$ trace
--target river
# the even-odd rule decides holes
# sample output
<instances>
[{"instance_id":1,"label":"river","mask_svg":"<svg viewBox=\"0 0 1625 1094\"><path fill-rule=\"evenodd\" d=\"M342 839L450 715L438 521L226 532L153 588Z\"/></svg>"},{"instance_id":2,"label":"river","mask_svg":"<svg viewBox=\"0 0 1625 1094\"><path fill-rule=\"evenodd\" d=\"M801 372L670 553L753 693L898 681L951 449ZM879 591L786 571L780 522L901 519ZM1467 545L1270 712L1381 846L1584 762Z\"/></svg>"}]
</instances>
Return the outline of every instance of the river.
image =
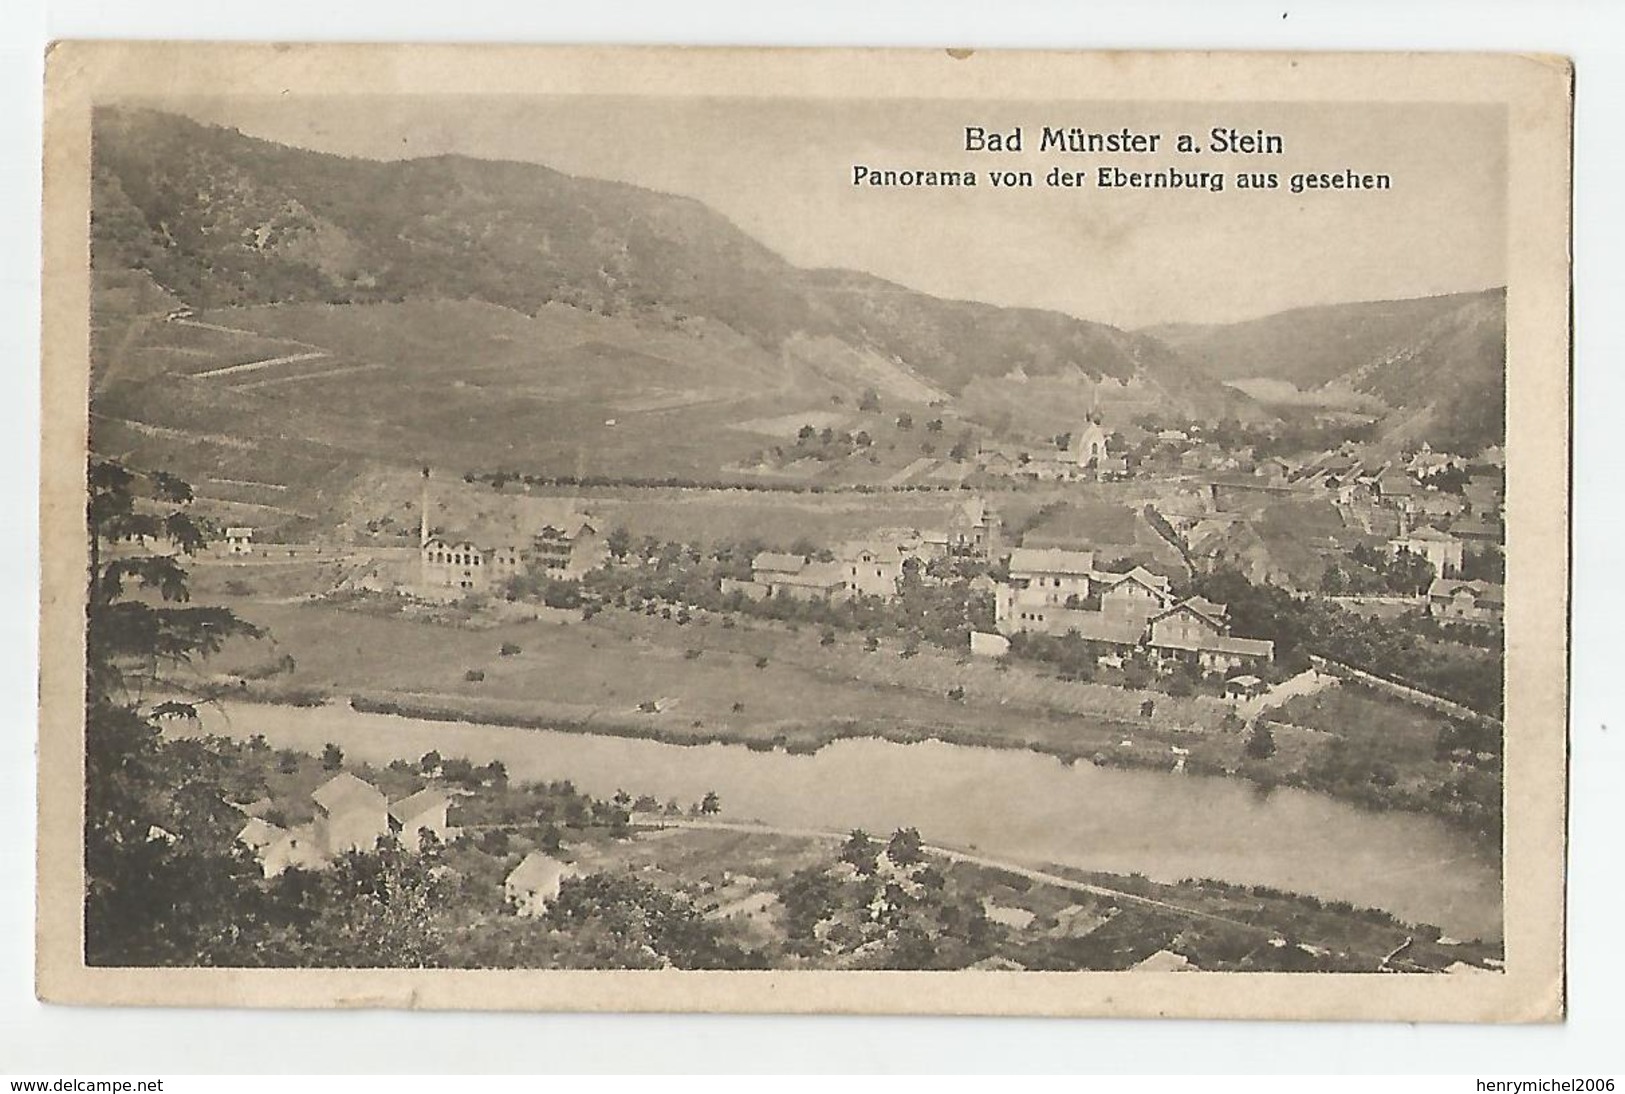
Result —
<instances>
[{"instance_id":1,"label":"river","mask_svg":"<svg viewBox=\"0 0 1625 1094\"><path fill-rule=\"evenodd\" d=\"M647 740L363 714L341 705L311 708L228 703L202 712L201 731L239 739L262 733L272 745L319 753L326 742L337 743L350 759L381 765L397 758L415 760L430 750L480 763L500 759L514 780L570 780L593 796L608 797L618 789L688 804L715 790L727 818L786 826L888 834L898 826L915 826L927 840L1034 867L1052 863L1164 880L1199 876L1274 887L1384 909L1407 921L1430 923L1457 937L1495 939L1501 935L1500 863L1464 834L1425 814L1370 811L1321 795L1284 787L1266 792L1242 780L1074 764L1029 751L861 739L839 741L811 755L753 751L737 745L682 746Z\"/></svg>"}]
</instances>

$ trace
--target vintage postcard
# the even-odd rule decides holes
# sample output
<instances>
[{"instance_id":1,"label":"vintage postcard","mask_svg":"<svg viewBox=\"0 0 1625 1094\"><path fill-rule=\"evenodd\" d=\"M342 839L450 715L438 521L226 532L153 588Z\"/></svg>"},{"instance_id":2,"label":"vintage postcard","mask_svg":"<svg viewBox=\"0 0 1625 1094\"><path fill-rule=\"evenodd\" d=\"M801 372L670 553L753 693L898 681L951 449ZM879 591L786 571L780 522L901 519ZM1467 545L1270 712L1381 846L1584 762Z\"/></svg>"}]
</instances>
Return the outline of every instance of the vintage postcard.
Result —
<instances>
[{"instance_id":1,"label":"vintage postcard","mask_svg":"<svg viewBox=\"0 0 1625 1094\"><path fill-rule=\"evenodd\" d=\"M1136 54L61 43L48 59L38 993L62 1003L1544 1021L1563 1015L1571 69L1562 58L1502 55Z\"/></svg>"}]
</instances>

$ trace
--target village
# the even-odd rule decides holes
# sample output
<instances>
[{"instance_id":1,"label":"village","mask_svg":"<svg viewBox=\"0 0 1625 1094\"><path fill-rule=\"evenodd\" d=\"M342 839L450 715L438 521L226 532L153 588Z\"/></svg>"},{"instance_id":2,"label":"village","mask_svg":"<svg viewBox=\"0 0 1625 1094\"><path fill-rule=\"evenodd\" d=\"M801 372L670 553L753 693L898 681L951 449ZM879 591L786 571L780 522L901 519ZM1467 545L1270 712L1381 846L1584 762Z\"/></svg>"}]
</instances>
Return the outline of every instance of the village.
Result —
<instances>
[{"instance_id":1,"label":"village","mask_svg":"<svg viewBox=\"0 0 1625 1094\"><path fill-rule=\"evenodd\" d=\"M1128 452L1121 432L1108 433L1097 411L1047 453L990 444L964 462L976 479L928 486L922 503L935 525L888 526L883 501L867 525L822 538L815 518L801 534L779 544L635 538L613 515L618 503L529 487L519 471L444 483L424 467L416 500L416 546L378 536L356 543L280 543L249 526L227 526L215 553L242 565L343 560L330 591L432 602L485 602L492 611L528 597L575 609L618 582L607 574L658 570L660 549L727 557L707 588L687 590L710 607L760 612L775 602L895 603L905 585L955 585L993 609L990 619L966 617L960 639L975 657L1003 657L1019 635L1069 638L1086 643L1103 668L1141 659L1160 673L1183 671L1246 692L1270 677L1278 654L1272 635L1237 629L1226 605L1189 592L1194 578L1228 569L1254 583L1325 600L1357 614L1390 617L1408 612L1447 629L1495 631L1502 621L1503 456L1491 449L1470 459L1426 445L1384 459L1349 440L1323 451L1254 458L1257 445L1228 446L1196 424L1149 432ZM676 491L697 511L732 490L721 487ZM470 497L484 480L496 496Z\"/></svg>"},{"instance_id":2,"label":"village","mask_svg":"<svg viewBox=\"0 0 1625 1094\"><path fill-rule=\"evenodd\" d=\"M636 490L565 493L525 483L523 476L444 478L425 466L375 527L394 542L277 542L257 528L232 524L199 568L199 584L270 627L283 669L258 652L221 657L209 683L235 700L306 705L347 697L353 709L456 722L562 728L678 742L721 741L796 752L861 735L1037 749L1070 761L1220 775L1318 790L1368 806L1429 811L1492 837L1500 812L1489 782L1498 764L1501 479L1494 452L1471 460L1425 447L1372 463L1352 446L1246 462L1192 426L1145 435L1140 455L1119 456L1097 413L1052 453L1025 461L1049 479L927 491L906 527L889 521L905 510L864 493L865 510L819 526L839 491L807 499L805 526L783 518L761 524L802 533L773 542L634 535ZM1336 515L1340 531L1295 547L1314 563L1284 562L1270 550L1272 509L1310 501ZM254 815L243 834L264 863L297 864L339 848L322 828L273 827ZM427 811L444 840L446 799L365 794L368 834L410 839ZM676 489L691 520L712 525L707 509L738 491ZM628 644L636 659L602 664L604 644ZM1001 469L998 450L976 458ZM410 520L416 545L399 543Z\"/></svg>"}]
</instances>

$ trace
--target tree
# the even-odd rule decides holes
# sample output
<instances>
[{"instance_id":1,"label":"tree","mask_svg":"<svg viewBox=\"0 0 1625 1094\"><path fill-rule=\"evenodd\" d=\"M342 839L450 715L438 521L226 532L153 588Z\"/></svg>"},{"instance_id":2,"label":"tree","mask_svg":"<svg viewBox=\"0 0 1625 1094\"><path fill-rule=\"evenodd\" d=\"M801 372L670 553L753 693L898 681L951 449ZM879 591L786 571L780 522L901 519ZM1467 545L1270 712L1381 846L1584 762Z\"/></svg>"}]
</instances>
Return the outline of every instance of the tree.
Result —
<instances>
[{"instance_id":1,"label":"tree","mask_svg":"<svg viewBox=\"0 0 1625 1094\"><path fill-rule=\"evenodd\" d=\"M701 801L699 810L702 815L715 815L721 812L720 796L713 790L706 793Z\"/></svg>"},{"instance_id":2,"label":"tree","mask_svg":"<svg viewBox=\"0 0 1625 1094\"><path fill-rule=\"evenodd\" d=\"M313 919L304 935L305 962L353 967L422 967L433 964L445 948L444 931L436 924L436 913L448 900L446 885L434 871L436 854L427 839L423 855L410 853L393 837L384 837L375 852L350 851L340 857L331 870L319 875L304 893L304 904ZM292 879L286 886L300 886L304 879Z\"/></svg>"},{"instance_id":3,"label":"tree","mask_svg":"<svg viewBox=\"0 0 1625 1094\"><path fill-rule=\"evenodd\" d=\"M1419 594L1430 586L1436 574L1434 566L1426 558L1406 550L1400 550L1390 564L1388 570L1389 587L1395 592L1410 595Z\"/></svg>"},{"instance_id":4,"label":"tree","mask_svg":"<svg viewBox=\"0 0 1625 1094\"><path fill-rule=\"evenodd\" d=\"M898 415L896 419L896 428L900 430L911 430L913 427L913 419L911 414L905 412Z\"/></svg>"},{"instance_id":5,"label":"tree","mask_svg":"<svg viewBox=\"0 0 1625 1094\"><path fill-rule=\"evenodd\" d=\"M1259 721L1255 725L1244 747L1244 753L1248 758L1256 760L1265 760L1272 756L1276 750L1273 734L1267 723Z\"/></svg>"},{"instance_id":6,"label":"tree","mask_svg":"<svg viewBox=\"0 0 1625 1094\"><path fill-rule=\"evenodd\" d=\"M1324 572L1320 583L1321 591L1327 595L1334 596L1341 595L1347 588L1348 582L1344 571L1335 563L1329 563Z\"/></svg>"},{"instance_id":7,"label":"tree","mask_svg":"<svg viewBox=\"0 0 1625 1094\"><path fill-rule=\"evenodd\" d=\"M618 527L609 531L605 541L607 548L612 556L617 559L625 559L632 545L631 533L625 527Z\"/></svg>"},{"instance_id":8,"label":"tree","mask_svg":"<svg viewBox=\"0 0 1625 1094\"><path fill-rule=\"evenodd\" d=\"M184 559L205 545L204 529L188 514L193 492L185 482L163 472L137 473L113 461L93 461L88 470L87 524L89 555L86 631L84 894L85 957L88 964L210 964L230 960L259 917L252 884L258 868L234 839L242 818L230 804L221 782L230 759L198 741L164 741L159 725L163 719L196 719L196 707L182 700L143 701L150 685L185 694L186 685L171 672L217 651L229 636L258 637L259 631L224 608L191 606ZM158 604L126 597L131 587L158 594ZM147 549L162 542L173 546L175 555Z\"/></svg>"},{"instance_id":9,"label":"tree","mask_svg":"<svg viewBox=\"0 0 1625 1094\"><path fill-rule=\"evenodd\" d=\"M869 387L864 390L858 404L860 410L868 412L879 412L881 408L880 398L875 388Z\"/></svg>"},{"instance_id":10,"label":"tree","mask_svg":"<svg viewBox=\"0 0 1625 1094\"><path fill-rule=\"evenodd\" d=\"M870 875L874 873L877 866L880 849L873 839L863 829L854 829L842 846L839 856L840 860L852 866L861 875Z\"/></svg>"},{"instance_id":11,"label":"tree","mask_svg":"<svg viewBox=\"0 0 1625 1094\"><path fill-rule=\"evenodd\" d=\"M886 853L888 858L896 865L906 867L914 865L921 861L924 856L922 839L917 829L911 827L897 829L887 843Z\"/></svg>"},{"instance_id":12,"label":"tree","mask_svg":"<svg viewBox=\"0 0 1625 1094\"><path fill-rule=\"evenodd\" d=\"M344 753L338 745L329 741L324 747L321 758L323 769L329 772L336 772L342 768L344 760Z\"/></svg>"}]
</instances>

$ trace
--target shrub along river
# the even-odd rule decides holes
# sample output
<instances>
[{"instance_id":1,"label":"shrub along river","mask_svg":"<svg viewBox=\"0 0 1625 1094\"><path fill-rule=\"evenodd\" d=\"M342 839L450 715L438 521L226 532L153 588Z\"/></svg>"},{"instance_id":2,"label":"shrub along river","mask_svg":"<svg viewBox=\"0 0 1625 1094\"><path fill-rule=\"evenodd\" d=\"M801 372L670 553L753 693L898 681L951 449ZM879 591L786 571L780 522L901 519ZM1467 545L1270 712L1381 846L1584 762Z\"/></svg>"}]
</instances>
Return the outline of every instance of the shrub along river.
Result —
<instances>
[{"instance_id":1,"label":"shrub along river","mask_svg":"<svg viewBox=\"0 0 1625 1094\"><path fill-rule=\"evenodd\" d=\"M874 739L841 740L809 755L753 751L738 745L682 746L649 740L365 714L340 705L312 708L230 703L202 710L201 725L176 732L207 732L242 740L261 733L274 746L318 753L328 741L340 745L348 759L383 765L394 759L416 760L431 749L480 764L499 759L514 780L568 780L595 797L609 797L617 790L688 804L715 790L729 819L841 831L859 827L882 836L901 826L916 826L928 841L1028 866L1056 864L1171 881L1194 876L1268 886L1385 910L1409 922L1435 924L1454 937L1493 940L1502 935L1500 859L1436 817L1407 812L1374 812L1321 795L1284 787L1267 791L1238 779L1065 763L1037 753L925 742L905 745Z\"/></svg>"}]
</instances>

